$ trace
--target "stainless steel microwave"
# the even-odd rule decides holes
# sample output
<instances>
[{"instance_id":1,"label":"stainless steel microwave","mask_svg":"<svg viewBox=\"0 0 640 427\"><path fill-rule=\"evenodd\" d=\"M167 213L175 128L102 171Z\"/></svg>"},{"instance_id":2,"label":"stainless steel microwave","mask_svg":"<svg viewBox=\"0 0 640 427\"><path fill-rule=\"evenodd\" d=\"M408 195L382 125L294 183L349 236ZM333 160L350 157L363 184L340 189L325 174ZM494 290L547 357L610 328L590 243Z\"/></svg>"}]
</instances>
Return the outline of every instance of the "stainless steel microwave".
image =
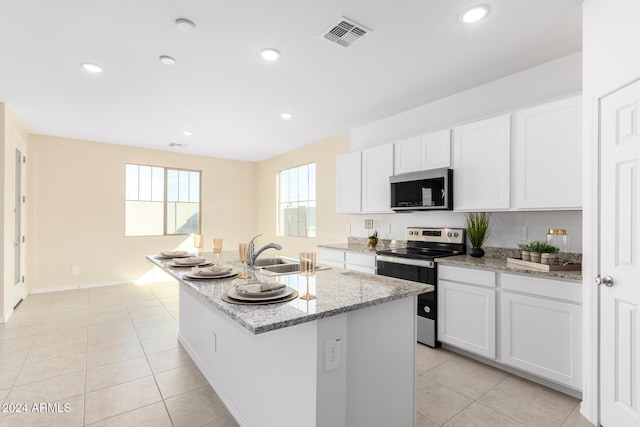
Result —
<instances>
[{"instance_id":1,"label":"stainless steel microwave","mask_svg":"<svg viewBox=\"0 0 640 427\"><path fill-rule=\"evenodd\" d=\"M453 210L453 170L446 168L423 171L408 173L389 177L391 198L391 209L395 211L438 210Z\"/></svg>"}]
</instances>

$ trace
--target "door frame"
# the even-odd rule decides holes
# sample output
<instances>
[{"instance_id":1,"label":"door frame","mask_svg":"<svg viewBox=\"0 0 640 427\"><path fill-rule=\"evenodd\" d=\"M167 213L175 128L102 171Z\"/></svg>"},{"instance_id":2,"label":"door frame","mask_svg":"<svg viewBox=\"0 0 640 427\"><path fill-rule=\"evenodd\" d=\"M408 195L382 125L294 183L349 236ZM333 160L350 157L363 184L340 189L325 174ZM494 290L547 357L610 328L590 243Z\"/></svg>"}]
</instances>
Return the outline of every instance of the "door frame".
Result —
<instances>
[{"instance_id":1,"label":"door frame","mask_svg":"<svg viewBox=\"0 0 640 427\"><path fill-rule=\"evenodd\" d=\"M598 87L585 88L583 102L583 257L583 398L580 409L581 414L591 422L598 426L600 425L600 395L599 318L600 305L599 290L593 279L600 274L600 180L601 176L600 163L600 103L602 98L640 79L640 67L635 67Z\"/></svg>"},{"instance_id":2,"label":"door frame","mask_svg":"<svg viewBox=\"0 0 640 427\"><path fill-rule=\"evenodd\" d=\"M15 151L19 151L21 155L20 164L20 171L21 175L20 182L20 193L18 201L20 204L20 211L21 215L20 224L21 229L19 233L19 240L25 239L26 231L26 205L23 198L26 197L26 175L26 157L27 143L23 137L14 128L12 146L15 160ZM20 245L20 260L19 271L22 281L21 286L23 291L22 300L27 297L26 282L26 249L24 240L17 243ZM13 309L18 303L15 292L17 285L12 281L11 303ZM14 193L16 190L16 182L17 168L14 160L13 170L13 183ZM13 272L15 277L15 251L13 257ZM15 234L16 223L14 214L13 226ZM17 195L13 193L13 200L17 199Z\"/></svg>"}]
</instances>

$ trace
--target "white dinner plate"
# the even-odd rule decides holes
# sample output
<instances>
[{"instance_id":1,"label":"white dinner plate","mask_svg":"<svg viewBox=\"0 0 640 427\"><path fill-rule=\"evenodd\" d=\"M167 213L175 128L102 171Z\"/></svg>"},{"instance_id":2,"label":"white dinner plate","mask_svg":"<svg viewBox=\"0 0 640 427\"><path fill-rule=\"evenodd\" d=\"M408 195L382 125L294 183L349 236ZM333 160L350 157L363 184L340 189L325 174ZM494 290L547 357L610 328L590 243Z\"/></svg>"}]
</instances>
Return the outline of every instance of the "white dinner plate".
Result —
<instances>
[{"instance_id":1,"label":"white dinner plate","mask_svg":"<svg viewBox=\"0 0 640 427\"><path fill-rule=\"evenodd\" d=\"M165 265L171 266L169 267L189 268L196 266L204 266L212 264L212 262L207 260L196 264L176 264L173 262L169 262Z\"/></svg>"},{"instance_id":2,"label":"white dinner plate","mask_svg":"<svg viewBox=\"0 0 640 427\"><path fill-rule=\"evenodd\" d=\"M290 295L294 292L293 288L287 286L283 292L279 294L271 296L265 297L249 297L242 295L237 292L233 288L228 290L228 296L233 299L244 301L262 301L277 300L286 297Z\"/></svg>"},{"instance_id":3,"label":"white dinner plate","mask_svg":"<svg viewBox=\"0 0 640 427\"><path fill-rule=\"evenodd\" d=\"M231 270L222 274L213 276L209 275L199 275L195 273L185 273L182 277L188 279L201 280L212 280L217 279L228 278L236 276L238 274L235 270Z\"/></svg>"},{"instance_id":4,"label":"white dinner plate","mask_svg":"<svg viewBox=\"0 0 640 427\"><path fill-rule=\"evenodd\" d=\"M184 258L189 257L194 255L190 253L185 253L187 254L173 255L166 255L160 254L155 257L157 259L165 259Z\"/></svg>"},{"instance_id":5,"label":"white dinner plate","mask_svg":"<svg viewBox=\"0 0 640 427\"><path fill-rule=\"evenodd\" d=\"M267 291L255 292L244 292L241 290L237 289L248 285L237 285L233 290L238 294L244 296L248 298L257 298L275 296L282 296L286 290L286 286L276 289ZM255 283L251 285L256 285Z\"/></svg>"}]
</instances>

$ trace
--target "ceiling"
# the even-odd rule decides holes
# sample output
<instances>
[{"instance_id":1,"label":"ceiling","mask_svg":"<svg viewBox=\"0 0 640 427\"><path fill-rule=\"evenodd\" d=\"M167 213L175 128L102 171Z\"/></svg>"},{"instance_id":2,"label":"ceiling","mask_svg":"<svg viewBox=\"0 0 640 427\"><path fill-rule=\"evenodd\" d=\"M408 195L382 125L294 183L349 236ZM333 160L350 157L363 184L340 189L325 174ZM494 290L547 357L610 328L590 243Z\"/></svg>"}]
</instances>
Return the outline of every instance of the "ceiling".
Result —
<instances>
[{"instance_id":1,"label":"ceiling","mask_svg":"<svg viewBox=\"0 0 640 427\"><path fill-rule=\"evenodd\" d=\"M347 135L350 129L581 50L581 0L478 0L492 8L486 20L471 25L460 22L460 13L479 2L475 0L250 0L120 0L102 1L72 0L0 0L0 97L30 132L216 157L258 161L334 135ZM372 31L346 49L319 37L344 15ZM268 46L280 50L280 60L266 63L257 53ZM195 32L179 32L174 22L185 17L197 25ZM100 65L104 72L92 75L81 68L82 61ZM162 65L157 58L166 54L176 59L176 65ZM279 116L284 111L294 114L288 121ZM171 142L188 145L182 148L168 147ZM192 130L193 136L183 136L182 130Z\"/></svg>"}]
</instances>

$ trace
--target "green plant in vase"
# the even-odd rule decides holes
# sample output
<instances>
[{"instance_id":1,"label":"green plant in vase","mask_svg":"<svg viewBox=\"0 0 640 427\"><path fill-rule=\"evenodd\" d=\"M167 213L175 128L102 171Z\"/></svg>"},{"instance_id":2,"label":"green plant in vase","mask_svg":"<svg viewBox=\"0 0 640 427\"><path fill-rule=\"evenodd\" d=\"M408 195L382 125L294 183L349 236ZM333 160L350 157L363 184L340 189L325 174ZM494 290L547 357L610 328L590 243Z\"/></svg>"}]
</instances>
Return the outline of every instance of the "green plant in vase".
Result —
<instances>
[{"instance_id":1,"label":"green plant in vase","mask_svg":"<svg viewBox=\"0 0 640 427\"><path fill-rule=\"evenodd\" d=\"M521 252L521 257L523 261L530 261L530 252L531 254L530 246L530 242L526 242L524 243L519 243L518 246Z\"/></svg>"},{"instance_id":2,"label":"green plant in vase","mask_svg":"<svg viewBox=\"0 0 640 427\"><path fill-rule=\"evenodd\" d=\"M553 254L557 252L558 248L544 241L538 240L534 240L527 243L529 248L531 261L537 263L541 262L541 257L543 253L548 253Z\"/></svg>"},{"instance_id":3,"label":"green plant in vase","mask_svg":"<svg viewBox=\"0 0 640 427\"><path fill-rule=\"evenodd\" d=\"M378 242L378 235L377 230L376 230L368 236L368 244L369 248L373 249L377 246Z\"/></svg>"},{"instance_id":4,"label":"green plant in vase","mask_svg":"<svg viewBox=\"0 0 640 427\"><path fill-rule=\"evenodd\" d=\"M467 230L467 235L471 244L470 255L474 257L481 257L485 254L482 246L486 241L489 235L490 218L490 214L485 212L467 212L465 215L465 227Z\"/></svg>"}]
</instances>

